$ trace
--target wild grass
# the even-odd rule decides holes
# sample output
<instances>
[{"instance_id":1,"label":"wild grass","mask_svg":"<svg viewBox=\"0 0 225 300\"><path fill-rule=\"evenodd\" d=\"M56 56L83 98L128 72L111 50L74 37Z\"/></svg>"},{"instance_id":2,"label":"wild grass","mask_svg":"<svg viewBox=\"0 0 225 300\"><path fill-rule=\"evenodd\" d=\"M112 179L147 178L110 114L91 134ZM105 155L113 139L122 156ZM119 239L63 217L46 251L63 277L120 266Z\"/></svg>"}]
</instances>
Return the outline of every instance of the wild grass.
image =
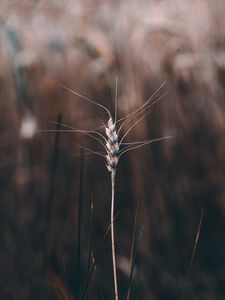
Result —
<instances>
[{"instance_id":1,"label":"wild grass","mask_svg":"<svg viewBox=\"0 0 225 300\"><path fill-rule=\"evenodd\" d=\"M159 97L155 100L154 98L164 85L164 82L144 104L128 115L117 120L117 107L118 103L117 86L117 78L116 80L115 105L115 115L113 119L111 112L104 106L64 86L61 87L84 100L104 110L108 116L108 120L105 125L104 122L102 126L105 132L105 136L98 131L93 129L89 130L71 129L70 131L82 133L99 142L105 151L105 153L94 151L85 147L80 147L87 150L91 153L98 155L104 158L106 162L106 166L111 175L111 215L110 219L111 237L112 256L113 274L114 286L115 300L119 299L118 285L117 280L116 255L115 244L114 221L115 185L116 187L116 175L117 165L121 156L130 151L151 144L149 143L158 142L172 137L170 136L162 137L150 140L138 141L125 143L124 140L135 126L139 123L151 112L150 109L166 95ZM80 234L80 222L78 222L78 240L79 250L81 245ZM78 292L77 297L79 300L79 258L78 261L78 281L77 286ZM134 266L130 257L131 264L130 268L131 280ZM128 128L125 133L121 136L122 129L128 125ZM129 299L130 289L130 281L129 281L127 298ZM78 220L80 220L81 211L79 209ZM60 124L60 126L69 127L64 124ZM79 201L79 207L80 208L82 201ZM80 257L80 250L78 252L78 257ZM69 130L61 130L65 132Z\"/></svg>"},{"instance_id":2,"label":"wild grass","mask_svg":"<svg viewBox=\"0 0 225 300\"><path fill-rule=\"evenodd\" d=\"M225 32L224 21L224 6L221 0L177 1L88 1L43 1L13 1L1 0L0 5L0 122L1 134L0 157L0 260L1 266L0 277L1 299L62 299L68 297L75 300L78 294L85 299L114 299L113 277L110 234L110 179L107 168L107 137L104 126L108 126L109 117L106 111L87 101L83 104L71 93L67 93L58 86L59 82L107 107L115 123L114 106L107 103L114 103L114 73L119 75L118 100L118 119L128 117L115 124L118 142L127 133L119 148L122 154L117 165L115 200L115 238L118 287L120 299L126 298L128 287L131 281L130 299L180 299L184 288L184 299L199 300L224 299L224 228L225 224L224 211L224 143L225 114L224 49ZM164 99L151 107L150 102L147 110L140 110L133 119L132 112L143 105L143 100L153 93L165 79L170 92ZM39 129L48 127L51 120L56 121L53 129L70 130L72 134L42 134ZM200 238L192 245L202 208L204 215ZM143 145L155 137L174 136L169 142L154 143L149 147ZM134 239L133 230L137 200L143 195ZM83 147L84 163L81 172L81 156L74 146L79 144ZM134 246L133 263L130 263L131 242ZM63 118L61 122L56 118L60 113ZM104 125L97 120L99 116L103 121ZM193 260L190 253L195 253Z\"/></svg>"}]
</instances>

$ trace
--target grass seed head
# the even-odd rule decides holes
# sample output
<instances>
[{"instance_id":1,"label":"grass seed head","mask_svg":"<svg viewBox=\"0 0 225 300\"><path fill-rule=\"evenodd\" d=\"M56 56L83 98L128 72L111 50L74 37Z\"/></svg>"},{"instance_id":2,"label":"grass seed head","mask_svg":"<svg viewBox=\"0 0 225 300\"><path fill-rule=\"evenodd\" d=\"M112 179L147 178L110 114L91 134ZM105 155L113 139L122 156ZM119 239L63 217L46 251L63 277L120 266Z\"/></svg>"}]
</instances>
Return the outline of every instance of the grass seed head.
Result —
<instances>
[{"instance_id":1,"label":"grass seed head","mask_svg":"<svg viewBox=\"0 0 225 300\"><path fill-rule=\"evenodd\" d=\"M118 135L116 129L116 125L113 121L112 117L110 115L107 126L105 126L105 131L107 139L106 146L106 154L107 168L109 172L114 173L116 172L116 168L118 163L119 158L118 157L119 150Z\"/></svg>"}]
</instances>

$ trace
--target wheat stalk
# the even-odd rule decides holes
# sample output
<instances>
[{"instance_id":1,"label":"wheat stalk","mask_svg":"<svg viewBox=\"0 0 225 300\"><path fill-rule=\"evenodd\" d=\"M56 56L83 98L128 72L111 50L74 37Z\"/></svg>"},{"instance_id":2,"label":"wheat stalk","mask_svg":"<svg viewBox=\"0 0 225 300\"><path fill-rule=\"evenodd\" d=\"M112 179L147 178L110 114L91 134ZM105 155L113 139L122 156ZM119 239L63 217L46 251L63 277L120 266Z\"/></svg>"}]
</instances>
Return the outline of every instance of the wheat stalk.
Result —
<instances>
[{"instance_id":1,"label":"wheat stalk","mask_svg":"<svg viewBox=\"0 0 225 300\"><path fill-rule=\"evenodd\" d=\"M119 160L118 153L119 155L119 150L118 135L116 129L116 125L111 116L110 117L107 125L105 128L105 132L107 137L106 146L106 152L107 168L110 173L111 171L111 186L112 190L111 195L111 236L112 255L113 269L114 285L115 295L115 299L118 300L118 287L117 283L116 262L115 244L114 225L114 213L115 191L115 184L116 168Z\"/></svg>"},{"instance_id":2,"label":"wheat stalk","mask_svg":"<svg viewBox=\"0 0 225 300\"><path fill-rule=\"evenodd\" d=\"M157 141L161 141L169 138L172 136L167 136L154 139L151 140L137 141L130 143L125 143L123 142L133 128L147 116L151 111L150 109L160 100L165 97L166 93L157 99L153 100L159 91L165 84L165 81L145 103L133 112L122 118L117 120L117 81L116 79L115 115L114 120L110 111L104 106L82 95L67 87L61 85L62 88L78 96L84 100L104 109L108 116L108 122L99 128L104 128L104 133L101 133L97 130L83 130L74 128L64 124L60 124L67 129L62 131L82 133L99 142L103 146L104 152L95 151L86 147L80 147L92 153L103 157L106 161L106 166L111 175L111 216L110 220L111 224L111 238L112 258L113 270L114 286L115 300L119 299L117 280L116 257L115 244L114 221L115 186L116 182L116 172L118 163L121 156L130 151L144 146ZM133 123L121 137L121 133L124 127L130 124L131 121Z\"/></svg>"}]
</instances>

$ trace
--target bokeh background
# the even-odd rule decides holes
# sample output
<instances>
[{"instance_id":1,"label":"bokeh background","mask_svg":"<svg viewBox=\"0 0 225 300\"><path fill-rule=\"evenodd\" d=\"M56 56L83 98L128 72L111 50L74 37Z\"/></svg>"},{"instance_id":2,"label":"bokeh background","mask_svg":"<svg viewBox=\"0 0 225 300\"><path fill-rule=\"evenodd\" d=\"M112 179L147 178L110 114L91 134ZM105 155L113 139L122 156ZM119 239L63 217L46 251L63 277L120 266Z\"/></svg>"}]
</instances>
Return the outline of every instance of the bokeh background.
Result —
<instances>
[{"instance_id":1,"label":"bokeh background","mask_svg":"<svg viewBox=\"0 0 225 300\"><path fill-rule=\"evenodd\" d=\"M0 0L0 124L1 132L0 155L0 296L1 300L48 299L114 299L110 241L110 236L106 234L110 221L110 178L103 159L95 155L89 155L78 147L83 145L96 151L103 151L98 143L87 136L78 133L62 131L66 125L75 128L92 130L101 127L100 119L105 122L107 118L103 110L62 89L60 85L64 85L104 105L114 112L115 82L118 77L118 118L124 117L141 105L166 81L154 99L162 98L152 108L151 113L132 129L127 137L127 142L172 136L170 140L159 142L130 152L122 157L118 167L116 191L116 241L120 299L126 299L130 273L130 254L133 247L135 264L131 284L130 299L146 300L177 299L220 300L225 299L225 162L224 158L225 100L225 6L223 0L184 0L74 1L70 0L26 1ZM136 232L132 248L132 235Z\"/></svg>"}]
</instances>

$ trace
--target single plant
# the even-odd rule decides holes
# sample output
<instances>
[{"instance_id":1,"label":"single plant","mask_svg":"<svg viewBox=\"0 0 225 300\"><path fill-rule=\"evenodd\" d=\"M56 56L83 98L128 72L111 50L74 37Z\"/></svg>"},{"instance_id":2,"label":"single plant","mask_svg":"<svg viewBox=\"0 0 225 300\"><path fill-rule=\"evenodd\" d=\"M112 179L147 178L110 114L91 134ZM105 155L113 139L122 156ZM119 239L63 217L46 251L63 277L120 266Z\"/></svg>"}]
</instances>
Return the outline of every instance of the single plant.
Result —
<instances>
[{"instance_id":1,"label":"single plant","mask_svg":"<svg viewBox=\"0 0 225 300\"><path fill-rule=\"evenodd\" d=\"M113 272L114 284L115 300L119 299L117 279L116 259L114 225L114 211L115 195L116 173L118 163L121 157L127 152L150 144L154 142L161 141L170 138L170 136L161 137L149 140L130 142L124 142L124 140L135 126L151 112L151 108L160 100L165 97L166 93L156 99L154 99L160 90L165 84L165 81L144 104L134 111L121 119L117 120L117 79L116 82L115 105L115 113L113 119L111 112L104 106L82 95L67 87L61 85L62 88L78 96L86 101L95 105L103 109L107 113L108 119L107 123L103 123L99 130L82 130L71 127L65 124L60 124L67 130L62 130L82 133L99 142L103 146L104 152L100 152L84 147L80 147L92 153L99 155L105 159L107 168L111 175L111 217L110 221L111 227L111 240L112 256ZM127 125L128 128L123 135L122 132ZM100 132L101 129L105 129L103 133ZM131 122L133 122L131 126Z\"/></svg>"}]
</instances>

